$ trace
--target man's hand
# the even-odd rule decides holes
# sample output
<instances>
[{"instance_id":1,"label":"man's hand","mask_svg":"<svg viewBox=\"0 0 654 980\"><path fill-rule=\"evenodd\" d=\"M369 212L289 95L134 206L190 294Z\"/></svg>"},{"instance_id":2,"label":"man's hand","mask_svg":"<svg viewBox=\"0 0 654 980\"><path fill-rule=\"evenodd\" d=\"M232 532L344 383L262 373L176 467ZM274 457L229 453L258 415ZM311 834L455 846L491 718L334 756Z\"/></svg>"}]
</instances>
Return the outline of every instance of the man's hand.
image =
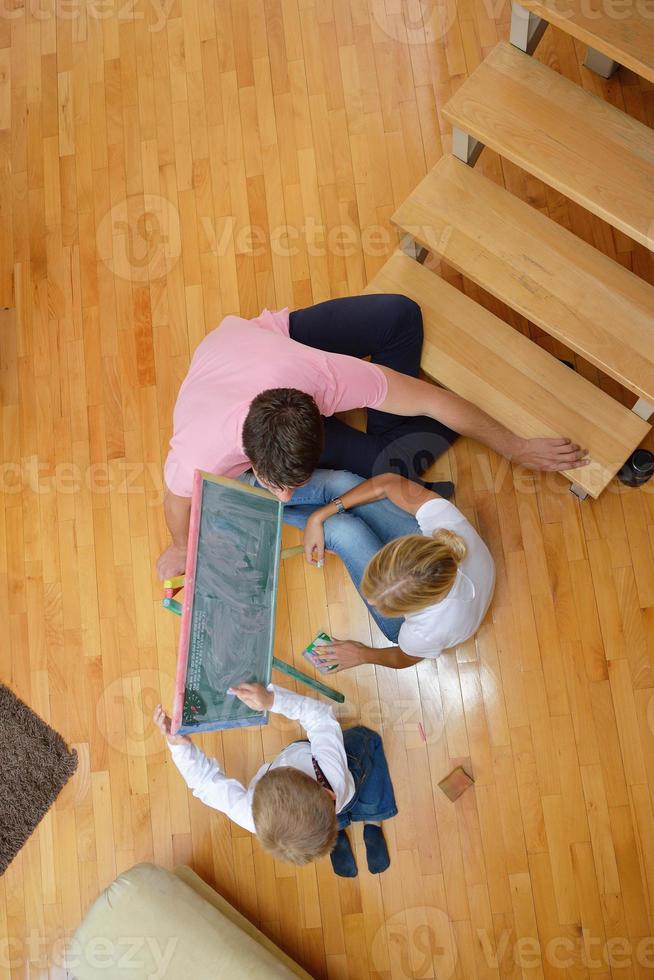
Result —
<instances>
[{"instance_id":1,"label":"man's hand","mask_svg":"<svg viewBox=\"0 0 654 980\"><path fill-rule=\"evenodd\" d=\"M274 700L274 692L267 690L261 683L242 683L228 689L228 693L235 695L246 705L254 710L271 710Z\"/></svg>"},{"instance_id":2,"label":"man's hand","mask_svg":"<svg viewBox=\"0 0 654 980\"><path fill-rule=\"evenodd\" d=\"M569 439L565 438L534 438L530 439L520 439L517 450L510 455L511 461L519 464L531 470L544 471L563 471L588 465L590 461L587 457L587 450L581 448Z\"/></svg>"},{"instance_id":3,"label":"man's hand","mask_svg":"<svg viewBox=\"0 0 654 980\"><path fill-rule=\"evenodd\" d=\"M172 544L162 553L157 562L157 574L162 581L185 573L187 552L186 547L181 548Z\"/></svg>"},{"instance_id":4,"label":"man's hand","mask_svg":"<svg viewBox=\"0 0 654 980\"><path fill-rule=\"evenodd\" d=\"M308 519L304 531L303 542L306 560L310 564L321 567L324 561L325 545L323 523L316 516L315 512Z\"/></svg>"},{"instance_id":5,"label":"man's hand","mask_svg":"<svg viewBox=\"0 0 654 980\"><path fill-rule=\"evenodd\" d=\"M171 719L165 712L160 703L156 708L153 717L153 721L167 740L169 744L173 745L186 744L191 744L191 739L185 735L171 735Z\"/></svg>"}]
</instances>

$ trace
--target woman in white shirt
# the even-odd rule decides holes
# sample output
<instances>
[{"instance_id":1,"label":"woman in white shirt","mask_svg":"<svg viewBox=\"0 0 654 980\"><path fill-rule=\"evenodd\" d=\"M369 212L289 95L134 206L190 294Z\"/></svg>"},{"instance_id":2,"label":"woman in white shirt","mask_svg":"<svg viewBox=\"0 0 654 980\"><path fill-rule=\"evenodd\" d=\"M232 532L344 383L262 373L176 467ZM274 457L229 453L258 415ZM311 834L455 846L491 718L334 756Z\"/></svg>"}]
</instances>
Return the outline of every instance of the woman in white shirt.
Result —
<instances>
[{"instance_id":1,"label":"woman in white shirt","mask_svg":"<svg viewBox=\"0 0 654 980\"><path fill-rule=\"evenodd\" d=\"M345 669L365 662L400 668L414 665L418 659L436 657L444 650L461 644L476 632L484 618L492 597L495 581L494 562L484 542L473 527L455 506L424 487L398 476L387 474L366 481L313 513L307 522L304 539L306 559L314 563L324 560L323 524L332 514L381 499L387 499L416 518L421 534L412 534L390 541L368 562L361 584L361 593L382 615L391 617L404 616L396 648L376 649L354 641L337 641L320 648L320 659L335 669Z\"/></svg>"}]
</instances>

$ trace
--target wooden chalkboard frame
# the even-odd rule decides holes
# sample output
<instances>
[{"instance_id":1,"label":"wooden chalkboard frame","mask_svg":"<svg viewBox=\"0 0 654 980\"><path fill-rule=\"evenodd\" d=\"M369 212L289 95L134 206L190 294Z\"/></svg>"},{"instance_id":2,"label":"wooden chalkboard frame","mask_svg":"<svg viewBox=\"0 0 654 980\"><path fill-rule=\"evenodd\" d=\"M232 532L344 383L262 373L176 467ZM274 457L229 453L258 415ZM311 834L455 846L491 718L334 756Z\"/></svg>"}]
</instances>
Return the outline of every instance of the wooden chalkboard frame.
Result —
<instances>
[{"instance_id":1,"label":"wooden chalkboard frame","mask_svg":"<svg viewBox=\"0 0 654 980\"><path fill-rule=\"evenodd\" d=\"M281 551L281 533L283 505L267 491L242 482L196 470L194 476L189 529L186 573L179 644L171 729L173 733L191 734L206 731L266 724L268 719L268 711L257 712L249 708L249 716L236 721L215 720L189 725L183 724L183 714L186 695L197 572L203 498L206 483L218 483L242 493L266 498L277 505L277 532L274 559L274 582L272 591L271 628L268 659L262 683L269 684L272 672L274 632Z\"/></svg>"}]
</instances>

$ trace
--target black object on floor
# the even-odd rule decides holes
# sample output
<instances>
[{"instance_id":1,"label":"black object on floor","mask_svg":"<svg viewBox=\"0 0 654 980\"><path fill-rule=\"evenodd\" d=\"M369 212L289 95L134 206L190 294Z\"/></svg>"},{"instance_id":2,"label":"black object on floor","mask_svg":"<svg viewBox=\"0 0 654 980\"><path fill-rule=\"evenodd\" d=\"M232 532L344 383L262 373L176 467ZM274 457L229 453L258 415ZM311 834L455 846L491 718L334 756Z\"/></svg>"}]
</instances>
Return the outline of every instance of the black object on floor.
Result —
<instances>
[{"instance_id":1,"label":"black object on floor","mask_svg":"<svg viewBox=\"0 0 654 980\"><path fill-rule=\"evenodd\" d=\"M42 720L5 685L0 685L0 874L2 874L30 836L77 768L77 753L69 750L62 737Z\"/></svg>"},{"instance_id":2,"label":"black object on floor","mask_svg":"<svg viewBox=\"0 0 654 980\"><path fill-rule=\"evenodd\" d=\"M335 873L341 877L356 877L358 873L355 859L350 842L345 830L339 830L336 843L330 855L332 866Z\"/></svg>"},{"instance_id":3,"label":"black object on floor","mask_svg":"<svg viewBox=\"0 0 654 980\"><path fill-rule=\"evenodd\" d=\"M637 449L629 458L617 474L619 480L624 484L631 487L636 487L644 485L654 474L654 454L648 450L641 449Z\"/></svg>"},{"instance_id":4,"label":"black object on floor","mask_svg":"<svg viewBox=\"0 0 654 980\"><path fill-rule=\"evenodd\" d=\"M455 488L454 483L450 481L434 482L423 481L425 488L438 494L445 499L449 500L453 496Z\"/></svg>"},{"instance_id":5,"label":"black object on floor","mask_svg":"<svg viewBox=\"0 0 654 980\"><path fill-rule=\"evenodd\" d=\"M366 851L368 869L373 874L379 874L386 870L390 865L390 858L381 826L366 823L363 834Z\"/></svg>"}]
</instances>

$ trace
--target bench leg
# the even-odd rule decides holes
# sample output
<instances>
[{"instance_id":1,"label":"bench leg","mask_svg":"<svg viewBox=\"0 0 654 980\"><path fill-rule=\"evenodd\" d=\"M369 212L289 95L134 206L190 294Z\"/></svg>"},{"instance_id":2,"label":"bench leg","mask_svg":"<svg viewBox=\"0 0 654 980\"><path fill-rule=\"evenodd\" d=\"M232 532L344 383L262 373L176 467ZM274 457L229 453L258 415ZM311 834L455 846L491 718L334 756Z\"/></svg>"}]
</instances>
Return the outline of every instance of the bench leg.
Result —
<instances>
[{"instance_id":1,"label":"bench leg","mask_svg":"<svg viewBox=\"0 0 654 980\"><path fill-rule=\"evenodd\" d=\"M452 136L452 152L454 156L470 166L474 166L483 148L484 144L458 128L454 126Z\"/></svg>"},{"instance_id":2,"label":"bench leg","mask_svg":"<svg viewBox=\"0 0 654 980\"><path fill-rule=\"evenodd\" d=\"M409 257L421 264L423 264L428 254L428 250L422 246L409 234L404 234L400 240L400 249Z\"/></svg>"},{"instance_id":3,"label":"bench leg","mask_svg":"<svg viewBox=\"0 0 654 980\"><path fill-rule=\"evenodd\" d=\"M513 1L510 32L510 43L530 55L534 52L547 26L547 21L523 7L518 3Z\"/></svg>"},{"instance_id":4,"label":"bench leg","mask_svg":"<svg viewBox=\"0 0 654 980\"><path fill-rule=\"evenodd\" d=\"M588 496L588 492L582 487L576 483L572 483L570 487L570 491L581 500L585 500Z\"/></svg>"},{"instance_id":5,"label":"bench leg","mask_svg":"<svg viewBox=\"0 0 654 980\"><path fill-rule=\"evenodd\" d=\"M616 70L620 66L617 62L595 49L588 47L584 63L585 67L604 78L609 78Z\"/></svg>"},{"instance_id":6,"label":"bench leg","mask_svg":"<svg viewBox=\"0 0 654 980\"><path fill-rule=\"evenodd\" d=\"M643 399L639 398L632 408L631 411L647 422L654 413L654 405L652 405Z\"/></svg>"}]
</instances>

